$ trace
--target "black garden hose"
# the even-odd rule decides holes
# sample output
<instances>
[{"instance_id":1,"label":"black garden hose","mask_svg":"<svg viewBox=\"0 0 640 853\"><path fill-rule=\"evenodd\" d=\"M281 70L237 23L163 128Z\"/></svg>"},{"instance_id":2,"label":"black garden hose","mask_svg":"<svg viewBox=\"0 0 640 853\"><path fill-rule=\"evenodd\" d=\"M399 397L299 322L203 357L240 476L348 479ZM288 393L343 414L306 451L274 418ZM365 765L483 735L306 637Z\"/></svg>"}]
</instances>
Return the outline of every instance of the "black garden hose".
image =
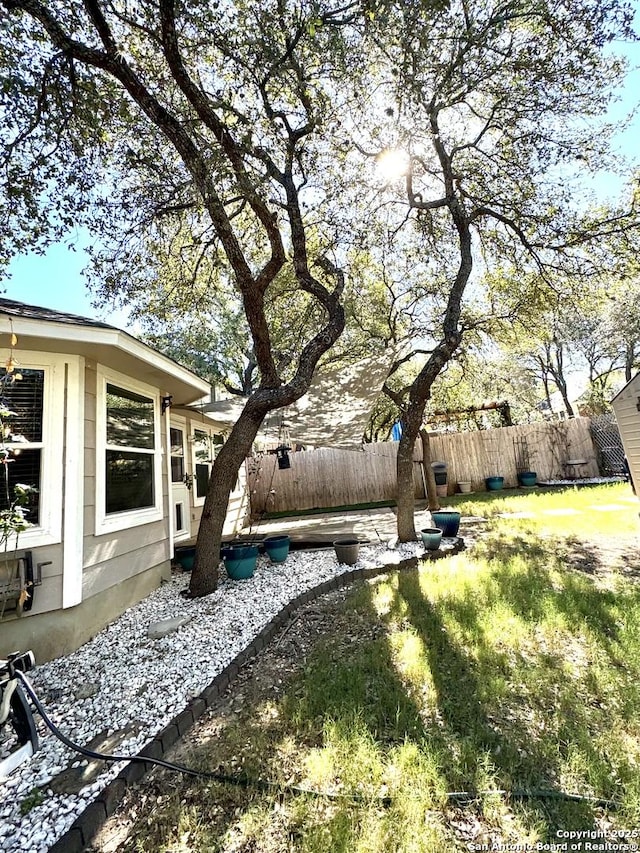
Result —
<instances>
[{"instance_id":1,"label":"black garden hose","mask_svg":"<svg viewBox=\"0 0 640 853\"><path fill-rule=\"evenodd\" d=\"M160 759L138 755L130 756L122 756L100 753L77 744L64 735L53 722L48 715L29 680L23 672L17 671L16 674L46 725L59 740L71 749L88 758L110 762L135 762L153 765L194 777L201 778L245 788L250 788L294 795L357 802L376 802L386 807L393 803L393 798L388 796L368 796L360 794L342 794L315 790L293 785L282 785L272 781L233 775L217 772L201 771ZM508 799L531 800L554 800L588 804L598 808L616 810L620 804L613 800L568 793L556 790L516 788L511 790L505 789L497 789L477 791L452 791L445 794L448 800L460 805L469 804L490 796L498 796Z\"/></svg>"}]
</instances>

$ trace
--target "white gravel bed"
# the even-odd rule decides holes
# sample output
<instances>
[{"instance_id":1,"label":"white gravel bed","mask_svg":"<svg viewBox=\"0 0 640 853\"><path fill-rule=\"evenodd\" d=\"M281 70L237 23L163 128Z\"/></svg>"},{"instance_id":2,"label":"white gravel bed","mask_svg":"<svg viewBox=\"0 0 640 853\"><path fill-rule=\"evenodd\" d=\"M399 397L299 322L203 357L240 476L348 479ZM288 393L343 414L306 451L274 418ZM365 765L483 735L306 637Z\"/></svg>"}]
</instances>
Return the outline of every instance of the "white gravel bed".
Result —
<instances>
[{"instance_id":1,"label":"white gravel bed","mask_svg":"<svg viewBox=\"0 0 640 853\"><path fill-rule=\"evenodd\" d=\"M178 574L71 655L37 666L30 676L35 689L53 721L69 739L84 746L104 730L115 733L134 721L139 728L138 734L122 742L113 752L119 755L134 755L198 695L290 600L306 590L352 568L337 563L332 549L291 553L284 564L271 564L266 557L260 557L254 578L242 581L223 580L215 594L191 601L178 594L188 585L189 575ZM55 738L37 714L40 750L6 780L0 780L0 850L43 853L70 828L74 821L120 771L126 762L108 764L96 780L76 794L57 794L47 785L63 770L86 761ZM425 553L421 544L411 543L390 550L384 545L361 546L358 568L392 563ZM191 616L191 621L174 633L155 641L147 637L149 624L176 616ZM44 800L21 817L20 805L38 787ZM77 693L95 692L90 698L78 698ZM453 546L453 540L443 540L444 549Z\"/></svg>"},{"instance_id":2,"label":"white gravel bed","mask_svg":"<svg viewBox=\"0 0 640 853\"><path fill-rule=\"evenodd\" d=\"M584 478L562 479L548 480L540 481L537 485L546 486L555 486L570 485L574 486L585 485L596 485L623 482L625 482L625 477L594 477L592 478Z\"/></svg>"}]
</instances>

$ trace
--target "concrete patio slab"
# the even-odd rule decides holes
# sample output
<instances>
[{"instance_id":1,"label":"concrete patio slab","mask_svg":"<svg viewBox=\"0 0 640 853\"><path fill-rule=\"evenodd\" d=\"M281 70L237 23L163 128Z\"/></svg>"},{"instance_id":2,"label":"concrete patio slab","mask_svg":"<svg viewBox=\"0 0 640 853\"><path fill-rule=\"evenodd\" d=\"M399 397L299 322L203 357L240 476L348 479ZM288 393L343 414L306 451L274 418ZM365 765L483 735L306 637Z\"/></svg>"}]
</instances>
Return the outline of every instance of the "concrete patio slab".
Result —
<instances>
[{"instance_id":1,"label":"concrete patio slab","mask_svg":"<svg viewBox=\"0 0 640 853\"><path fill-rule=\"evenodd\" d=\"M293 547L323 547L332 543L336 538L351 537L372 542L386 542L397 535L395 507L382 507L364 510L350 510L286 517L256 522L242 530L238 538L250 538L261 539L271 535L286 534L290 536ZM417 508L415 515L416 530L432 526L430 512L423 508Z\"/></svg>"}]
</instances>

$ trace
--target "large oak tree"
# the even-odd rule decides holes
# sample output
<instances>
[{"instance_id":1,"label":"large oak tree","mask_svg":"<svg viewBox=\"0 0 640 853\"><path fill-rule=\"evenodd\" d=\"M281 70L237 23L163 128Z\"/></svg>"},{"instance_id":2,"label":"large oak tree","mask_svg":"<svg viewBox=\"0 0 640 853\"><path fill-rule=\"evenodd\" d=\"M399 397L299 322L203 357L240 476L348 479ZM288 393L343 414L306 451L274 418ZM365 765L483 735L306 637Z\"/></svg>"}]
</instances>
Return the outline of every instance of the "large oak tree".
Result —
<instances>
[{"instance_id":1,"label":"large oak tree","mask_svg":"<svg viewBox=\"0 0 640 853\"><path fill-rule=\"evenodd\" d=\"M340 39L349 22L350 10L273 0L262 3L203 2L83 0L79 3L1 0L2 30L3 193L1 213L6 231L5 256L61 235L73 222L83 222L104 239L115 234L120 266L98 254L96 260L106 292L118 292L127 269L141 288L150 274L142 247L162 243L169 231L188 233L192 248L211 269L213 287L233 286L243 307L259 378L215 463L200 527L190 594L206 594L216 587L220 539L230 490L266 413L294 401L307 391L317 363L344 331L343 279L335 232L315 225L313 246L309 245L305 206L310 210L329 192L323 184L323 158L331 159L331 150L318 144L332 118L331 57L346 53ZM274 352L267 306L269 290L286 268L316 319L311 333L299 341L295 361L282 369Z\"/></svg>"},{"instance_id":2,"label":"large oak tree","mask_svg":"<svg viewBox=\"0 0 640 853\"><path fill-rule=\"evenodd\" d=\"M433 383L459 347L466 331L478 324L464 315L468 298L491 300L484 273L497 263L524 270L535 270L539 281L551 289L557 269L580 276L589 262L589 242L638 225L636 207L587 218L581 200L585 179L608 161L611 129L600 120L621 79L623 65L607 47L614 38L630 38L631 10L623 3L595 0L492 0L484 2L459 1L442 8L427 24L420 4L401 4L372 22L371 35L382 55L377 76L381 102L377 125L360 123L359 147L398 167L396 181L390 181L388 197L398 205L397 233L414 235L417 281L424 294L420 347L430 351L401 400L403 432L398 451L398 531L401 541L414 539L413 452Z\"/></svg>"}]
</instances>

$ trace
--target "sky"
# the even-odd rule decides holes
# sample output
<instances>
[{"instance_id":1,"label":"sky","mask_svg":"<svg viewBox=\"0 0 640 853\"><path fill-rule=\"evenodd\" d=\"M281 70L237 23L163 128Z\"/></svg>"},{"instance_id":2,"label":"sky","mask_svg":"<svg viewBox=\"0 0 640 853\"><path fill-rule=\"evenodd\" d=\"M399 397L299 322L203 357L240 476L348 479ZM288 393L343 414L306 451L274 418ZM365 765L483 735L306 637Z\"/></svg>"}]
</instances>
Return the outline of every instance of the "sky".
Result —
<instances>
[{"instance_id":1,"label":"sky","mask_svg":"<svg viewBox=\"0 0 640 853\"><path fill-rule=\"evenodd\" d=\"M90 239L86 232L79 230L68 235L64 241L51 247L42 255L31 253L12 260L9 268L10 278L0 283L0 294L5 297L37 306L50 308L104 321L121 328L133 328L128 322L128 314L126 310L115 311L108 308L97 309L93 304L94 299L88 288L82 271L88 261L83 249ZM617 148L630 158L637 159L640 151L640 44L615 46L627 55L631 69L627 77L619 102L610 107L608 117L612 120L620 120L633 110L638 112L625 132L617 136ZM602 201L613 200L622 187L620 180L603 173L596 177L594 187ZM640 31L640 13L636 13L636 29ZM67 248L70 243L74 249Z\"/></svg>"}]
</instances>

